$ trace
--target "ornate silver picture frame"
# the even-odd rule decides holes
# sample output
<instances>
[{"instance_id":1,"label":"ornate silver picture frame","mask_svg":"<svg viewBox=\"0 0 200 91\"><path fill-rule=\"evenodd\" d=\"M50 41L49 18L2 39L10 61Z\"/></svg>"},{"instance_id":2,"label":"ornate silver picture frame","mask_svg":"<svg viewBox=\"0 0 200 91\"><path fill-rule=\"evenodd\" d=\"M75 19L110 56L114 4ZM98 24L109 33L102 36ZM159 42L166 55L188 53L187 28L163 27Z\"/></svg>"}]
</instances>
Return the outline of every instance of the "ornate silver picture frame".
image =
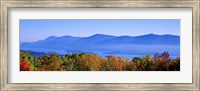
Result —
<instances>
[{"instance_id":1,"label":"ornate silver picture frame","mask_svg":"<svg viewBox=\"0 0 200 91\"><path fill-rule=\"evenodd\" d=\"M200 75L200 61L200 27L199 29L200 23L200 1L198 0L84 0L86 1L80 0L0 0L0 22L1 20L0 29L0 64L0 90L4 91L15 90L26 90L24 91L31 90L188 90L199 91L200 89L199 79ZM29 84L21 83L20 84L8 83L8 66L9 54L8 43L9 45L8 35L9 31L8 30L8 10L12 8L73 8L71 7L76 8L192 8L192 64L192 83L157 83L153 84L147 83L120 83L116 84L106 83L102 83L88 84L90 83L84 84L60 84L62 83L57 84L53 83L37 84L33 83Z\"/></svg>"}]
</instances>

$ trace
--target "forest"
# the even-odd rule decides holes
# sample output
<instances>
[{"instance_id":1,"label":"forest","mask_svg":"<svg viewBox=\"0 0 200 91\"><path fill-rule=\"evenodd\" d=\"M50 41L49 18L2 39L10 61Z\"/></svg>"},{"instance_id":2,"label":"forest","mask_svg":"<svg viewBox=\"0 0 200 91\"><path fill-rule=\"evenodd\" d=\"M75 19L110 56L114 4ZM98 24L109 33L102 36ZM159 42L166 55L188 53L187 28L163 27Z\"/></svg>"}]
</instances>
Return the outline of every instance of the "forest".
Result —
<instances>
[{"instance_id":1,"label":"forest","mask_svg":"<svg viewBox=\"0 0 200 91\"><path fill-rule=\"evenodd\" d=\"M152 57L148 54L142 57L135 57L131 59L118 56L111 55L107 57L100 57L96 54L80 53L69 53L65 55L60 55L56 53L46 54L45 54L40 57L35 57L31 55L28 51L21 51L20 54L20 71L180 71L180 57L176 57L175 59L170 59L170 54L166 51L160 54L157 53Z\"/></svg>"}]
</instances>

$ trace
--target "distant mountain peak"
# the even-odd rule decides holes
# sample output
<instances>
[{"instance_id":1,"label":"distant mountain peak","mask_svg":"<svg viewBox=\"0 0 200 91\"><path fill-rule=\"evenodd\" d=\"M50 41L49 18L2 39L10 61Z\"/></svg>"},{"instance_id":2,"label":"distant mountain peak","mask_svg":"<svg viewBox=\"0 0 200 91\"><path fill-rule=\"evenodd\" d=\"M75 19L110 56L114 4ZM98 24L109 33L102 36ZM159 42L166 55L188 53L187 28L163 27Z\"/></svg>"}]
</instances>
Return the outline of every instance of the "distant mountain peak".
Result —
<instances>
[{"instance_id":1,"label":"distant mountain peak","mask_svg":"<svg viewBox=\"0 0 200 91\"><path fill-rule=\"evenodd\" d=\"M149 34L137 36L134 37L156 37L163 36L176 37L181 37L177 35L167 34L159 35L157 34L151 33Z\"/></svg>"},{"instance_id":2,"label":"distant mountain peak","mask_svg":"<svg viewBox=\"0 0 200 91\"><path fill-rule=\"evenodd\" d=\"M106 34L95 34L92 36L101 36Z\"/></svg>"},{"instance_id":3,"label":"distant mountain peak","mask_svg":"<svg viewBox=\"0 0 200 91\"><path fill-rule=\"evenodd\" d=\"M162 36L175 36L179 37L181 36L177 35L166 34Z\"/></svg>"},{"instance_id":4,"label":"distant mountain peak","mask_svg":"<svg viewBox=\"0 0 200 91\"><path fill-rule=\"evenodd\" d=\"M155 37L161 36L156 34L151 33L149 34L148 34L137 36L133 36L136 37L154 37L157 36Z\"/></svg>"},{"instance_id":5,"label":"distant mountain peak","mask_svg":"<svg viewBox=\"0 0 200 91\"><path fill-rule=\"evenodd\" d=\"M50 36L45 39L53 39L58 37L56 36Z\"/></svg>"},{"instance_id":6,"label":"distant mountain peak","mask_svg":"<svg viewBox=\"0 0 200 91\"><path fill-rule=\"evenodd\" d=\"M93 34L95 35L91 35L94 36L106 36L106 34Z\"/></svg>"},{"instance_id":7,"label":"distant mountain peak","mask_svg":"<svg viewBox=\"0 0 200 91\"><path fill-rule=\"evenodd\" d=\"M115 36L103 34L95 34L93 35L88 37L113 37Z\"/></svg>"},{"instance_id":8,"label":"distant mountain peak","mask_svg":"<svg viewBox=\"0 0 200 91\"><path fill-rule=\"evenodd\" d=\"M144 34L147 35L156 35L158 34L150 33L148 34Z\"/></svg>"},{"instance_id":9,"label":"distant mountain peak","mask_svg":"<svg viewBox=\"0 0 200 91\"><path fill-rule=\"evenodd\" d=\"M144 36L160 36L158 34L150 33L151 34L147 34Z\"/></svg>"},{"instance_id":10,"label":"distant mountain peak","mask_svg":"<svg viewBox=\"0 0 200 91\"><path fill-rule=\"evenodd\" d=\"M166 34L158 35L160 34L149 33L151 34L147 34L145 35L157 36L178 36L178 35Z\"/></svg>"}]
</instances>

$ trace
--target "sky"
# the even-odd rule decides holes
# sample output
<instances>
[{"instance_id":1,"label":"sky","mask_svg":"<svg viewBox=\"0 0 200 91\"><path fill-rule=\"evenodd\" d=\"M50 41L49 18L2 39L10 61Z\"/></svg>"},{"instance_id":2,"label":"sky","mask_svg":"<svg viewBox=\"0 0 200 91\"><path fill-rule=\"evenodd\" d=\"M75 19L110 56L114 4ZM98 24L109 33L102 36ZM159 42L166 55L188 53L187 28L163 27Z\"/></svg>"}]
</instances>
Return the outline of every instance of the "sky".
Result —
<instances>
[{"instance_id":1,"label":"sky","mask_svg":"<svg viewBox=\"0 0 200 91\"><path fill-rule=\"evenodd\" d=\"M96 34L102 34L118 36L125 36L123 35L130 36L136 36L148 34L152 33L154 34L165 35L163 34L179 35L180 37L180 21L179 19L169 20L142 20L129 19L125 20L120 19L116 20L111 20L105 19L107 20L97 19L96 20L90 19L92 20L85 19L79 20L74 19L70 20L71 19L65 20L28 20L24 19L26 20L20 20L20 42L34 42L36 41L45 39L50 36L63 36L67 35L79 37L87 37Z\"/></svg>"}]
</instances>

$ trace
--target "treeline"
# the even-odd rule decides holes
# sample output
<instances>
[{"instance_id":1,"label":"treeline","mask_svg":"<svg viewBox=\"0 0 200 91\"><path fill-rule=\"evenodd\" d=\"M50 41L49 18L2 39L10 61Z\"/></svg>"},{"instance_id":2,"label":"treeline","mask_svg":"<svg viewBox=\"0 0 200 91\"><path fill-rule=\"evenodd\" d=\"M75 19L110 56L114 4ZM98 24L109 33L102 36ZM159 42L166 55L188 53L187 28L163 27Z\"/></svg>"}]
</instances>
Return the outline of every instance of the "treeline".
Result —
<instances>
[{"instance_id":1,"label":"treeline","mask_svg":"<svg viewBox=\"0 0 200 91\"><path fill-rule=\"evenodd\" d=\"M143 57L135 57L131 60L126 58L114 56L115 55L108 56L107 58L103 57L100 57L95 54L79 53L77 53L67 54L61 57L61 56L55 53L50 54L46 54L42 57L38 58L32 56L27 52L20 52L20 70L23 71L180 71L180 56L175 59L171 59L169 58L170 54L168 52L164 52L161 54L156 53L153 58L149 55L147 55Z\"/></svg>"}]
</instances>

